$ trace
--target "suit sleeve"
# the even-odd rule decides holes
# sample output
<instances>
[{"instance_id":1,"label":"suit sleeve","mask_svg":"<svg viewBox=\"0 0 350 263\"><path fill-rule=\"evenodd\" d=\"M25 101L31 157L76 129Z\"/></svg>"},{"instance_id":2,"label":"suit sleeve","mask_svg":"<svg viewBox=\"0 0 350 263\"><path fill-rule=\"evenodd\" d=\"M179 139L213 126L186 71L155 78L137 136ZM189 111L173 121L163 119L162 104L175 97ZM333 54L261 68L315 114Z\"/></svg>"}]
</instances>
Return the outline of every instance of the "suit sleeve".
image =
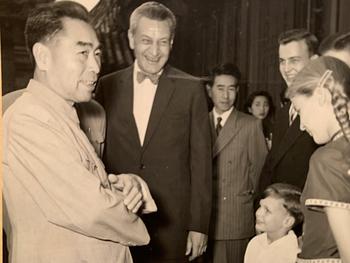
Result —
<instances>
[{"instance_id":1,"label":"suit sleeve","mask_svg":"<svg viewBox=\"0 0 350 263\"><path fill-rule=\"evenodd\" d=\"M195 91L192 103L191 114L190 154L191 166L191 191L190 218L189 231L195 231L207 234L208 232L211 209L212 187L212 164L211 143L209 117L204 88L200 83Z\"/></svg>"},{"instance_id":2,"label":"suit sleeve","mask_svg":"<svg viewBox=\"0 0 350 263\"><path fill-rule=\"evenodd\" d=\"M251 137L248 141L248 157L251 164L250 168L249 175L253 184L254 193L258 190L258 186L260 174L266 158L267 152L267 147L264 136L261 121L255 120L252 129Z\"/></svg>"},{"instance_id":3,"label":"suit sleeve","mask_svg":"<svg viewBox=\"0 0 350 263\"><path fill-rule=\"evenodd\" d=\"M12 118L7 129L7 141L8 149L6 153L12 176L16 176L18 180L32 197L46 218L51 223L82 234L88 236L106 240L110 240L127 245L140 245L148 243L149 237L146 229L140 218L127 210L123 202L123 195L117 191L104 188L99 178L87 169L83 159L72 143L61 130L61 126L47 113L43 114L41 108L36 107L29 112L17 114Z\"/></svg>"}]
</instances>

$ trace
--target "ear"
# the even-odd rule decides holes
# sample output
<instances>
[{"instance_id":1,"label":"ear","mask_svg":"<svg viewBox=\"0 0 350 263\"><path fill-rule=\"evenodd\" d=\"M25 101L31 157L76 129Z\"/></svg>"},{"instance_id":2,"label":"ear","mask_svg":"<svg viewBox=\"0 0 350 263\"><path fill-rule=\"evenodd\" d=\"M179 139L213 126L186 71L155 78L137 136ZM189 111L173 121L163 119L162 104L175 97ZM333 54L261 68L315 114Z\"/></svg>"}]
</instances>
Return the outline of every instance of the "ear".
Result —
<instances>
[{"instance_id":1,"label":"ear","mask_svg":"<svg viewBox=\"0 0 350 263\"><path fill-rule=\"evenodd\" d=\"M134 39L134 35L129 28L128 33L129 46L133 51L135 46Z\"/></svg>"},{"instance_id":2,"label":"ear","mask_svg":"<svg viewBox=\"0 0 350 263\"><path fill-rule=\"evenodd\" d=\"M212 98L212 93L211 86L208 84L205 85L206 89L207 92L209 97Z\"/></svg>"},{"instance_id":3,"label":"ear","mask_svg":"<svg viewBox=\"0 0 350 263\"><path fill-rule=\"evenodd\" d=\"M283 224L285 228L290 229L292 228L295 222L295 218L293 216L289 215L284 219Z\"/></svg>"},{"instance_id":4,"label":"ear","mask_svg":"<svg viewBox=\"0 0 350 263\"><path fill-rule=\"evenodd\" d=\"M43 71L45 71L49 68L50 60L50 56L51 56L49 48L45 45L39 42L38 42L34 44L32 50L34 58L37 68Z\"/></svg>"},{"instance_id":5,"label":"ear","mask_svg":"<svg viewBox=\"0 0 350 263\"><path fill-rule=\"evenodd\" d=\"M251 107L248 107L248 112L251 113L252 113L252 111Z\"/></svg>"},{"instance_id":6,"label":"ear","mask_svg":"<svg viewBox=\"0 0 350 263\"><path fill-rule=\"evenodd\" d=\"M315 54L310 57L311 60L315 59L319 57L317 54Z\"/></svg>"},{"instance_id":7,"label":"ear","mask_svg":"<svg viewBox=\"0 0 350 263\"><path fill-rule=\"evenodd\" d=\"M170 43L170 48L172 48L174 40L174 38L171 38Z\"/></svg>"}]
</instances>

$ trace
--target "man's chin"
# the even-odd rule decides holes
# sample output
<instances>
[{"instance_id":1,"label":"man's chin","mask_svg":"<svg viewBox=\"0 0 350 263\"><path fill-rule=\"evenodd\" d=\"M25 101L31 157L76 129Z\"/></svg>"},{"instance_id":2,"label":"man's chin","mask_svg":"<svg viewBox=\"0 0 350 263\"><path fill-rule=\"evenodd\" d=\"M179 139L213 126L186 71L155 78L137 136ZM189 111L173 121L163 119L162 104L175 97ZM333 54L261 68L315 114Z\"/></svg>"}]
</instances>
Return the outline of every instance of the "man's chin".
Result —
<instances>
[{"instance_id":1,"label":"man's chin","mask_svg":"<svg viewBox=\"0 0 350 263\"><path fill-rule=\"evenodd\" d=\"M78 98L78 102L77 100L76 103L87 102L91 100L92 98L92 94L90 93L91 94L87 94L83 96L81 96Z\"/></svg>"}]
</instances>

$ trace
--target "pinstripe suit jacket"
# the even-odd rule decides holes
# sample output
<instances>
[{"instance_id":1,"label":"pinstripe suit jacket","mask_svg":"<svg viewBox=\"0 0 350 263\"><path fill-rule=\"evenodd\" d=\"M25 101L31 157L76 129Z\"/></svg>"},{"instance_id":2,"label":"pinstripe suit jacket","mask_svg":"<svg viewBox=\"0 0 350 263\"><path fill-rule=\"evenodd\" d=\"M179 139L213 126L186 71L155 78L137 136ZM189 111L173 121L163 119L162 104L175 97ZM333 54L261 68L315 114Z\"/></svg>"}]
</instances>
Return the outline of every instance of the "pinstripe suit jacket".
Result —
<instances>
[{"instance_id":1,"label":"pinstripe suit jacket","mask_svg":"<svg viewBox=\"0 0 350 263\"><path fill-rule=\"evenodd\" d=\"M217 240L225 240L247 238L253 236L255 232L254 223L253 195L256 190L259 176L267 154L267 149L262 129L262 122L251 116L236 110L233 110L217 138L214 126L213 113L209 113L212 129L214 166L213 195L213 205L211 227L211 238Z\"/></svg>"}]
</instances>

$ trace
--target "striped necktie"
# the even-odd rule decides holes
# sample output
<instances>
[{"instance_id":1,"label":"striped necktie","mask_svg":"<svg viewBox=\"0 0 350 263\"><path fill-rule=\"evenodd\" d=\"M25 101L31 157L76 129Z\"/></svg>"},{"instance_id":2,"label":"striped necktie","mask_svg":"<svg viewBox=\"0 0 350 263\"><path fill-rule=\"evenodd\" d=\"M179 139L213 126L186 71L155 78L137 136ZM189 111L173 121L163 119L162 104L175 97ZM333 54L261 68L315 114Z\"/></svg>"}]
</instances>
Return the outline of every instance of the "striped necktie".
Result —
<instances>
[{"instance_id":1,"label":"striped necktie","mask_svg":"<svg viewBox=\"0 0 350 263\"><path fill-rule=\"evenodd\" d=\"M223 118L219 117L217 119L217 123L216 127L215 131L216 129L216 133L218 136L220 132L222 128L222 127L221 123L222 119Z\"/></svg>"}]
</instances>

